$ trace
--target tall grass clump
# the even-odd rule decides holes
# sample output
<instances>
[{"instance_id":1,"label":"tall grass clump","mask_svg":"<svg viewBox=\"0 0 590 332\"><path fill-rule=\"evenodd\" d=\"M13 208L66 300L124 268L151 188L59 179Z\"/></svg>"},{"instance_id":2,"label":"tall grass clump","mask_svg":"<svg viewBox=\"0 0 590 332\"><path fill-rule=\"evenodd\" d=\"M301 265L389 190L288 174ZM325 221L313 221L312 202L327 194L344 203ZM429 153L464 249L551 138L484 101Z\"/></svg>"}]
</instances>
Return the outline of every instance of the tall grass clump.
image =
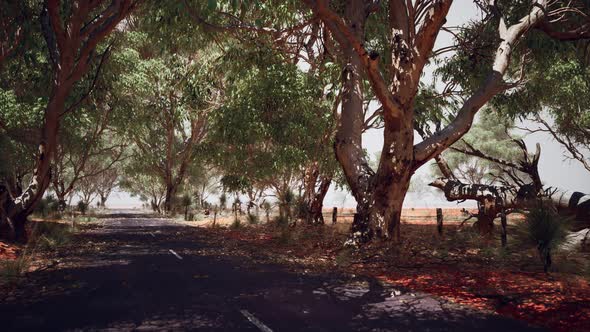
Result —
<instances>
[{"instance_id":1,"label":"tall grass clump","mask_svg":"<svg viewBox=\"0 0 590 332\"><path fill-rule=\"evenodd\" d=\"M558 215L554 208L545 204L540 204L529 210L524 221L520 224L519 231L524 242L536 247L540 259L543 265L544 271L547 272L552 264L552 255L555 249L566 240L568 220Z\"/></svg>"}]
</instances>

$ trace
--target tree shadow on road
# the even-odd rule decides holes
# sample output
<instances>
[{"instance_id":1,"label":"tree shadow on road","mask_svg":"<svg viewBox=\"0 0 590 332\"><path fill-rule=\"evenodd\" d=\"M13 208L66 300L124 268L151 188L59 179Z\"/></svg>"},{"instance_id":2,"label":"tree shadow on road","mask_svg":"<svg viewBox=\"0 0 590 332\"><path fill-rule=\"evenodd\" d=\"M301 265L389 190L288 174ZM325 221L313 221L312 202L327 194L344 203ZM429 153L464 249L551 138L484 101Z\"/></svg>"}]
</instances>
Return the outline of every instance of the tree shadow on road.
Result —
<instances>
[{"instance_id":1,"label":"tree shadow on road","mask_svg":"<svg viewBox=\"0 0 590 332\"><path fill-rule=\"evenodd\" d=\"M61 263L54 269L30 273L10 296L0 300L0 320L5 331L25 330L118 329L159 330L163 329L186 330L257 330L239 311L247 310L275 331L343 331L347 330L418 331L526 330L531 328L520 322L497 316L469 310L423 294L415 294L408 290L391 288L374 279L333 273L313 275L290 271L280 265L255 262L243 257L227 255L208 237L207 230L177 226L160 227L133 227L125 230L102 228L79 234L74 244L62 250Z\"/></svg>"}]
</instances>

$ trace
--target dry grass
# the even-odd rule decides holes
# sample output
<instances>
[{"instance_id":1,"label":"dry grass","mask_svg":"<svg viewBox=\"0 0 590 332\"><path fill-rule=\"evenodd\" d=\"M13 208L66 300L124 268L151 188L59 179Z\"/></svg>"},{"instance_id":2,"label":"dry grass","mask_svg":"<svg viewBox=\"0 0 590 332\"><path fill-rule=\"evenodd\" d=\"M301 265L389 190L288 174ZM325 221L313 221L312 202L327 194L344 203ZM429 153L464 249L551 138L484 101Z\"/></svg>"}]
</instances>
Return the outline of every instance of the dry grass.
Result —
<instances>
[{"instance_id":1,"label":"dry grass","mask_svg":"<svg viewBox=\"0 0 590 332\"><path fill-rule=\"evenodd\" d=\"M311 226L299 223L296 227L278 227L274 225L255 225L232 230L224 228L211 229L212 233L220 238L219 243L227 250L241 254L264 253L270 260L288 264L295 269L303 268L319 272L337 269L350 273L374 276L385 282L436 295L458 303L524 320L556 330L583 330L590 327L590 285L583 271L587 270L589 258L580 254L560 253L555 256L555 267L550 274L543 273L541 263L536 254L535 248L531 248L512 237L514 226L509 227L508 247L502 248L498 226L494 236L483 238L468 224L459 228L462 218L445 218L443 237L436 232L435 218L405 218L402 226L403 240L398 244L376 241L358 250L341 247L350 226L349 222L340 222L335 225ZM518 222L518 215L511 223Z\"/></svg>"}]
</instances>

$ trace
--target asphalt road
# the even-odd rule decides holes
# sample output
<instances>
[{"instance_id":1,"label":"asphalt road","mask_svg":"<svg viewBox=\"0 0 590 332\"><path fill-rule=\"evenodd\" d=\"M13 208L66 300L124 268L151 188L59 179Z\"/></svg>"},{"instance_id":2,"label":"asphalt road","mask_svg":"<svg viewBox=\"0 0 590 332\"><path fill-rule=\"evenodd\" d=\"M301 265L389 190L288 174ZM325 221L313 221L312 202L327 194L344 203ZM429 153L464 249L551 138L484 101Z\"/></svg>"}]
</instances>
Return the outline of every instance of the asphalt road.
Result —
<instances>
[{"instance_id":1,"label":"asphalt road","mask_svg":"<svg viewBox=\"0 0 590 332\"><path fill-rule=\"evenodd\" d=\"M428 295L389 287L374 279L335 273L316 275L292 271L282 266L225 254L203 229L181 226L171 221L127 213L107 215L102 226L77 234L74 244L62 251L58 264L49 269L29 273L16 289L0 296L0 331L54 331L101 330L124 331L198 330L209 331L501 331L526 331L535 329L522 322L465 308Z\"/></svg>"}]
</instances>

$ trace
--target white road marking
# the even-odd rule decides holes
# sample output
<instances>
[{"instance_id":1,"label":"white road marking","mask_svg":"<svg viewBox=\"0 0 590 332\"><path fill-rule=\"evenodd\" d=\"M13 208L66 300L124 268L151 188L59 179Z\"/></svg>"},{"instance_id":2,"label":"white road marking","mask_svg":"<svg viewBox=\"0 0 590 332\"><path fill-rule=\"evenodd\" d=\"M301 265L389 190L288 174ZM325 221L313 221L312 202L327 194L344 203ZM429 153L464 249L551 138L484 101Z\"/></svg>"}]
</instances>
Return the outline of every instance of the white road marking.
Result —
<instances>
[{"instance_id":1,"label":"white road marking","mask_svg":"<svg viewBox=\"0 0 590 332\"><path fill-rule=\"evenodd\" d=\"M168 251L178 258L180 260L184 259L183 258L173 250L172 249L168 249L170 250Z\"/></svg>"},{"instance_id":2,"label":"white road marking","mask_svg":"<svg viewBox=\"0 0 590 332\"><path fill-rule=\"evenodd\" d=\"M249 312L246 310L240 310L241 313L254 325L264 332L273 332L272 330Z\"/></svg>"},{"instance_id":3,"label":"white road marking","mask_svg":"<svg viewBox=\"0 0 590 332\"><path fill-rule=\"evenodd\" d=\"M156 236L152 233L150 231L150 235L154 238L156 238Z\"/></svg>"}]
</instances>

